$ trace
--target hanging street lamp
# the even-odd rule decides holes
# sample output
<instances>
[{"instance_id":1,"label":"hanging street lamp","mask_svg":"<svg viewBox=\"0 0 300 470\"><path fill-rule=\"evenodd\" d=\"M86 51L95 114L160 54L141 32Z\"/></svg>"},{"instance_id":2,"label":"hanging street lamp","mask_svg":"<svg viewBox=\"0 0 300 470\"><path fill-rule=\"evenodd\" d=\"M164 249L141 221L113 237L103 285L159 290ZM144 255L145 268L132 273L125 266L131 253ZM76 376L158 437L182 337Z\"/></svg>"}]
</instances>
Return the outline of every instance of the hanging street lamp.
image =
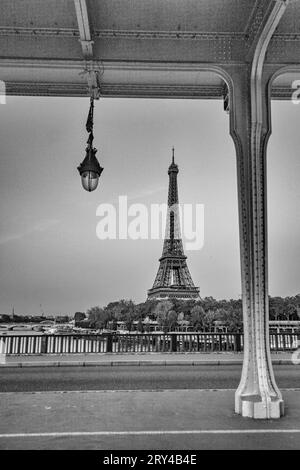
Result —
<instances>
[{"instance_id":1,"label":"hanging street lamp","mask_svg":"<svg viewBox=\"0 0 300 470\"><path fill-rule=\"evenodd\" d=\"M81 163L77 168L80 174L81 178L82 185L84 189L90 192L95 190L98 185L99 178L103 170L98 161L96 155L97 149L93 147L93 121L94 103L94 99L95 98L91 97L90 104L90 108L88 117L86 125L86 129L89 134L88 141L87 139L86 155L84 159Z\"/></svg>"}]
</instances>

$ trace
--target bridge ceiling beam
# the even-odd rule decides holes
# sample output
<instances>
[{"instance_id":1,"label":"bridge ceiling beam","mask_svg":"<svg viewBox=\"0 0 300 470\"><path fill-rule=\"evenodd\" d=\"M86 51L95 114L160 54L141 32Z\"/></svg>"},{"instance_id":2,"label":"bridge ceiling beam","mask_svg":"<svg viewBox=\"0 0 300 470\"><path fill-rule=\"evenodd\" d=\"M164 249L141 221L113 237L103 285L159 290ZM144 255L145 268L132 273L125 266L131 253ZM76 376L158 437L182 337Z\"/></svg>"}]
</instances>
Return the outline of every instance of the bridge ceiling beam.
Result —
<instances>
[{"instance_id":1,"label":"bridge ceiling beam","mask_svg":"<svg viewBox=\"0 0 300 470\"><path fill-rule=\"evenodd\" d=\"M27 0L26 9L23 0L3 0L3 13L0 23L0 80L5 81L7 94L58 96L89 96L91 92L97 95L101 77L101 95L121 97L212 98L222 99L224 92L224 82L208 79L201 71L219 67L229 71L250 64L252 55L275 0L189 0L189 8L180 0L172 0L172 9L169 2L141 0L65 0L44 0L40 9L36 8L36 0ZM300 50L300 1L290 0L285 17L274 33L265 56L265 66L280 68L299 64ZM279 77L272 91L272 97L279 99L289 98L291 93L290 84Z\"/></svg>"},{"instance_id":2,"label":"bridge ceiling beam","mask_svg":"<svg viewBox=\"0 0 300 470\"><path fill-rule=\"evenodd\" d=\"M97 99L100 97L100 90L99 67L97 66L95 67L93 62L94 54L93 46L94 42L92 38L92 34L91 25L89 19L88 5L86 0L74 0L76 14L79 32L79 40L81 44L83 57L85 61L84 71L83 72L86 77L87 82L90 95Z\"/></svg>"},{"instance_id":3,"label":"bridge ceiling beam","mask_svg":"<svg viewBox=\"0 0 300 470\"><path fill-rule=\"evenodd\" d=\"M274 0L266 0L262 1L260 0L256 0L251 14L246 28L244 32L246 40L246 52L247 50L246 59L251 61L255 50L263 32L266 24L268 20L274 5Z\"/></svg>"},{"instance_id":4,"label":"bridge ceiling beam","mask_svg":"<svg viewBox=\"0 0 300 470\"><path fill-rule=\"evenodd\" d=\"M74 0L75 7L78 26L82 51L84 58L89 59L93 58L93 43L90 25L87 4L86 0Z\"/></svg>"}]
</instances>

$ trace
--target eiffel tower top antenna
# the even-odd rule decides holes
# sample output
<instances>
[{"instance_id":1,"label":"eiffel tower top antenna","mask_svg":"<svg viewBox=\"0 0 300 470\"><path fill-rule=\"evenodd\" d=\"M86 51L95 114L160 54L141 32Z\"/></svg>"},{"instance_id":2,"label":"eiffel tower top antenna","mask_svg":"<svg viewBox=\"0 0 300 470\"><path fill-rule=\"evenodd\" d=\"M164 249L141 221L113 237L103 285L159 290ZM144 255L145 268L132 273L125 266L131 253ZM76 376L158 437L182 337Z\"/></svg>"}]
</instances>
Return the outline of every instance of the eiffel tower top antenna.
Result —
<instances>
[{"instance_id":1,"label":"eiffel tower top antenna","mask_svg":"<svg viewBox=\"0 0 300 470\"><path fill-rule=\"evenodd\" d=\"M175 163L174 158L174 145L172 148L172 164L174 164Z\"/></svg>"}]
</instances>

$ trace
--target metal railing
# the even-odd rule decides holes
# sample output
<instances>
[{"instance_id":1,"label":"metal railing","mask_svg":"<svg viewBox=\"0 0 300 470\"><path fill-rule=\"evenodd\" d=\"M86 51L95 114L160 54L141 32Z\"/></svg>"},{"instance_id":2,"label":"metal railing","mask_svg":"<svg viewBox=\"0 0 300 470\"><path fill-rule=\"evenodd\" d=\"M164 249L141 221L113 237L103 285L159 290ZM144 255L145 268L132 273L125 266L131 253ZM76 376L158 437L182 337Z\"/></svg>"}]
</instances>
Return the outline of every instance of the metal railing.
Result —
<instances>
[{"instance_id":1,"label":"metal railing","mask_svg":"<svg viewBox=\"0 0 300 470\"><path fill-rule=\"evenodd\" d=\"M69 334L67 335L13 335L0 337L0 341L2 341L2 353L7 355L18 354L64 354L87 353L103 353L107 351L107 337L99 335L75 335Z\"/></svg>"},{"instance_id":2,"label":"metal railing","mask_svg":"<svg viewBox=\"0 0 300 470\"><path fill-rule=\"evenodd\" d=\"M13 355L58 354L95 353L148 353L197 352L207 353L214 352L243 352L243 334L239 333L177 333L157 333L101 334L74 334L52 335L9 335L0 337L0 354ZM297 334L289 333L270 333L270 345L271 351L292 351L298 348L298 339Z\"/></svg>"}]
</instances>

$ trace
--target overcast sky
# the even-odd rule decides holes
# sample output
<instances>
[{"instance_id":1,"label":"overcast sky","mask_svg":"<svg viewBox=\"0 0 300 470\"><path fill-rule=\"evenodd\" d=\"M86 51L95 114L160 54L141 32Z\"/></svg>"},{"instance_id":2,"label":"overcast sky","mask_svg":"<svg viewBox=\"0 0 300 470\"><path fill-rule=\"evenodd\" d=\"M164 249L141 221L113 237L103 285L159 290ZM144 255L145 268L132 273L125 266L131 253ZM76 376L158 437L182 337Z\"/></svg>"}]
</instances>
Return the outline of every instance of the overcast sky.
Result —
<instances>
[{"instance_id":1,"label":"overcast sky","mask_svg":"<svg viewBox=\"0 0 300 470\"><path fill-rule=\"evenodd\" d=\"M221 101L104 99L95 103L95 145L98 149L98 157L104 169L97 191L88 193L82 189L77 167L84 157L86 138L85 123L90 100L81 98L51 98L7 97L7 105L0 105L0 208L1 214L0 247L0 313L10 313L13 305L16 313L33 314L72 313L123 298L140 302L146 300L147 290L152 287L162 249L162 240L100 240L96 237L97 207L102 203L116 203L120 195L127 195L130 203L163 203L167 201L168 178L167 172L173 144L180 172L178 178L180 203L205 204L205 242L202 251L187 251L189 266L195 285L200 287L201 296L213 296L217 298L237 298L241 295L239 253L235 150L228 132L228 119ZM300 292L299 281L300 224L299 215L300 178L298 137L299 133L300 107L288 102L273 102L272 107L273 133L268 147L269 281L271 295L294 295Z\"/></svg>"}]
</instances>

